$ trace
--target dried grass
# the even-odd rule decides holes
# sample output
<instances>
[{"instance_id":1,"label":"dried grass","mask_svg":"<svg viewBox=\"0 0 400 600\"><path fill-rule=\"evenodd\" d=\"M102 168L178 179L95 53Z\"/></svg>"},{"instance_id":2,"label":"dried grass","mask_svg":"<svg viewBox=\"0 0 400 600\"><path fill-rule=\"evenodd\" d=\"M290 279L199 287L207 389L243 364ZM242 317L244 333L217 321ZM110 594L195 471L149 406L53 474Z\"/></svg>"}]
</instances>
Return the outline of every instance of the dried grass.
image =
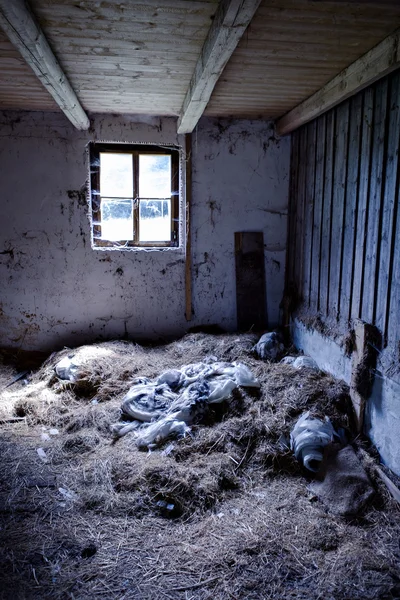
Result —
<instances>
[{"instance_id":1,"label":"dried grass","mask_svg":"<svg viewBox=\"0 0 400 600\"><path fill-rule=\"evenodd\" d=\"M163 347L149 348L118 342L83 347L73 351L83 366L78 384L61 383L54 375L54 364L71 349L51 357L25 387L18 383L3 392L1 403L3 416L25 415L26 422L1 426L0 562L0 598L143 599L266 599L387 599L399 597L399 510L378 482L376 501L360 518L350 521L330 514L307 489L307 477L283 443L299 414L308 409L316 416L329 415L336 426L349 429L347 386L321 373L297 371L288 366L263 363L250 354L255 336L193 334ZM236 393L230 402L212 412L205 423L195 426L191 435L150 454L139 452L129 435L114 443L109 426L119 418L121 399L136 375L152 377L168 368L199 361L209 354L224 360L243 360L256 373L262 384L260 394ZM360 448L359 454L374 479L374 461ZM43 463L35 450L44 448L48 461ZM58 426L60 435L50 435L50 427Z\"/></svg>"}]
</instances>

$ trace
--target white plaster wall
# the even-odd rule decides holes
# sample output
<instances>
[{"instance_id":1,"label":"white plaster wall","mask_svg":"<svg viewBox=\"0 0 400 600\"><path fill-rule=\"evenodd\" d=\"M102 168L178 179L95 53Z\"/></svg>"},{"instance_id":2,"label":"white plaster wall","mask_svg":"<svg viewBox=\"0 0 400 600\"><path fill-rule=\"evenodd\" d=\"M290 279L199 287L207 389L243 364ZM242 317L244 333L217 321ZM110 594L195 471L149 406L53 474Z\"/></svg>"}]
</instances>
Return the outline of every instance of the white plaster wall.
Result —
<instances>
[{"instance_id":1,"label":"white plaster wall","mask_svg":"<svg viewBox=\"0 0 400 600\"><path fill-rule=\"evenodd\" d=\"M234 231L262 231L264 235L266 284L266 295L268 322L271 328L279 323L279 305L283 295L286 247L290 138L275 139L272 124L261 121L203 119L193 135L193 191L192 232L193 266L196 284L193 302L195 317L203 323L217 323L230 331L236 328L236 294L234 248Z\"/></svg>"},{"instance_id":2,"label":"white plaster wall","mask_svg":"<svg viewBox=\"0 0 400 600\"><path fill-rule=\"evenodd\" d=\"M3 285L0 295L0 345L28 349L53 349L101 338L164 339L181 334L191 325L214 323L233 331L236 326L233 232L240 230L263 230L266 244L267 295L270 323L278 320L278 306L283 290L289 157L289 140L275 141L269 125L261 122L243 121L229 124L208 120L201 121L194 137L193 230L193 292L194 318L188 325L184 315L184 254L181 248L162 252L135 252L95 251L91 248L87 206L78 195L88 178L86 145L91 140L163 143L179 143L176 133L176 120L134 117L96 116L90 132L77 132L62 114L2 112L0 116L0 274Z\"/></svg>"}]
</instances>

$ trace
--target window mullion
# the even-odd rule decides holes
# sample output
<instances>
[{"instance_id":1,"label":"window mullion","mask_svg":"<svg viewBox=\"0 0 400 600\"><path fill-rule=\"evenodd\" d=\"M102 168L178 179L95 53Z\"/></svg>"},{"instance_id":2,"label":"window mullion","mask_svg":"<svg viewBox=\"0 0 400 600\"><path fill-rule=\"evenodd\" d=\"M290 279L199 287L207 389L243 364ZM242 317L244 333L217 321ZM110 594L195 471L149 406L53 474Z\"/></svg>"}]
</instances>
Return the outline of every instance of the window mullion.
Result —
<instances>
[{"instance_id":1,"label":"window mullion","mask_svg":"<svg viewBox=\"0 0 400 600\"><path fill-rule=\"evenodd\" d=\"M133 207L134 239L134 244L137 245L139 244L139 203L138 199L139 185L139 156L137 152L134 152L132 156L133 160L133 179L134 177L133 186Z\"/></svg>"},{"instance_id":2,"label":"window mullion","mask_svg":"<svg viewBox=\"0 0 400 600\"><path fill-rule=\"evenodd\" d=\"M92 168L91 175L91 184L92 194L91 198L92 208L92 218L95 223L97 223L93 225L93 235L94 239L101 239L101 207L100 184L100 152L95 153L93 158L93 162L95 162L96 166Z\"/></svg>"}]
</instances>

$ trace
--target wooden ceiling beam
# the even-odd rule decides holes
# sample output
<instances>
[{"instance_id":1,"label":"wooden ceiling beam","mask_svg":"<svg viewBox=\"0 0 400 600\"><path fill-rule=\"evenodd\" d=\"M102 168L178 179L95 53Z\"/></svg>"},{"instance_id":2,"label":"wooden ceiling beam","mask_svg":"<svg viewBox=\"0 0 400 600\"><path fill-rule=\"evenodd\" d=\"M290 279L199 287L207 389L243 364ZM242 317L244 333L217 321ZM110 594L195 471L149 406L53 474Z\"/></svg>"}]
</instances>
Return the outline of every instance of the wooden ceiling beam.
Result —
<instances>
[{"instance_id":1,"label":"wooden ceiling beam","mask_svg":"<svg viewBox=\"0 0 400 600\"><path fill-rule=\"evenodd\" d=\"M81 131L89 128L90 122L66 76L62 70L34 16L25 0L0 0L0 25L10 40L17 49L62 110L74 126Z\"/></svg>"},{"instance_id":2,"label":"wooden ceiling beam","mask_svg":"<svg viewBox=\"0 0 400 600\"><path fill-rule=\"evenodd\" d=\"M350 65L310 97L290 111L276 122L276 131L278 135L286 135L322 114L391 72L400 67L400 28Z\"/></svg>"},{"instance_id":3,"label":"wooden ceiling beam","mask_svg":"<svg viewBox=\"0 0 400 600\"><path fill-rule=\"evenodd\" d=\"M181 114L178 123L178 133L183 134L192 132L205 109L215 86L224 68L253 17L259 5L261 0L221 0L199 57L185 97Z\"/></svg>"}]
</instances>

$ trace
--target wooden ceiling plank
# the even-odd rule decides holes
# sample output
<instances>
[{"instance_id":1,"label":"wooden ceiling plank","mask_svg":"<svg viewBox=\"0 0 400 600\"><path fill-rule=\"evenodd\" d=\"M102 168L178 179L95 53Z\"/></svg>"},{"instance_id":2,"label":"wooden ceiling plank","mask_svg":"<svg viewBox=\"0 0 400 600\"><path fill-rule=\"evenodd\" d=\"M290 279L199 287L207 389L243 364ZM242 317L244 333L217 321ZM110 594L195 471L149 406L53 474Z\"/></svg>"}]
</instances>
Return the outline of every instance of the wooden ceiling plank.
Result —
<instances>
[{"instance_id":1,"label":"wooden ceiling plank","mask_svg":"<svg viewBox=\"0 0 400 600\"><path fill-rule=\"evenodd\" d=\"M178 134L191 133L203 113L218 79L259 6L261 0L221 0L198 60L184 101L181 115L178 122Z\"/></svg>"},{"instance_id":2,"label":"wooden ceiling plank","mask_svg":"<svg viewBox=\"0 0 400 600\"><path fill-rule=\"evenodd\" d=\"M35 18L24 0L14 0L10 2L6 0L0 0L0 25L11 41L21 54L25 60L74 126L81 131L89 128L90 122L79 101L53 53L43 33L36 22Z\"/></svg>"},{"instance_id":3,"label":"wooden ceiling plank","mask_svg":"<svg viewBox=\"0 0 400 600\"><path fill-rule=\"evenodd\" d=\"M276 130L279 135L285 135L322 114L394 70L400 66L400 28L350 65L309 98L278 120Z\"/></svg>"}]
</instances>

